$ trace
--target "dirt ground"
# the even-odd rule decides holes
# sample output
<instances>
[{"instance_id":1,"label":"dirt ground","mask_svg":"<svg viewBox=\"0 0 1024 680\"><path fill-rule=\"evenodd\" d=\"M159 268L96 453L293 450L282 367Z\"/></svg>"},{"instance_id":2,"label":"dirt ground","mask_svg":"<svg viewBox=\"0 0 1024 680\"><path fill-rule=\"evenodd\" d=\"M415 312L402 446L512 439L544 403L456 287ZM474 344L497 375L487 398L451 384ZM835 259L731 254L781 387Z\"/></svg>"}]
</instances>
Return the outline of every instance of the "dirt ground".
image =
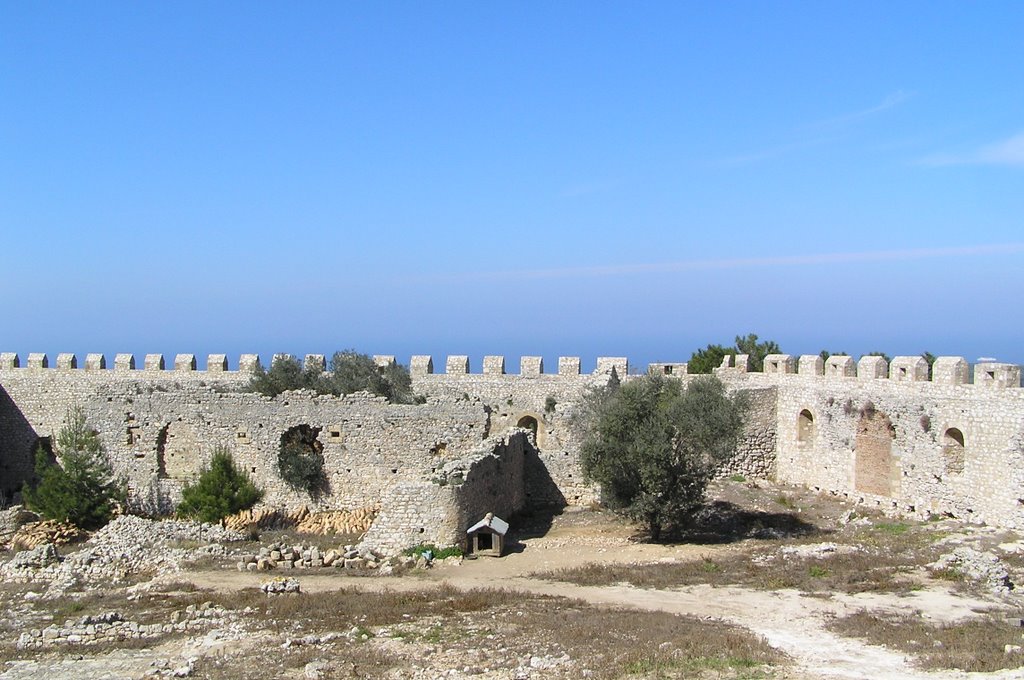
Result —
<instances>
[{"instance_id":1,"label":"dirt ground","mask_svg":"<svg viewBox=\"0 0 1024 680\"><path fill-rule=\"evenodd\" d=\"M751 677L808 680L815 678L1024 678L1024 657L1004 670L987 673L922 669L912 653L833 633L828 622L864 610L881 617L908 616L939 626L999 613L1012 622L1024 602L1014 591L994 593L969 582L931 578L920 563L951 545L970 545L984 550L1003 546L1011 576L1024 581L1024 562L1015 556L1021 539L1013 534L944 520L928 523L890 519L833 497L796 488L733 480L712 489L720 512L673 543L646 544L635 528L608 512L572 508L556 515L517 518L506 556L449 561L394 577L350 577L342 571L296 572L305 598L326 597L341 590L415 594L442 587L470 594L484 588L509 590L538 597L519 607L576 607L576 601L623 618L627 612L665 613L710 622L724 622L754 633L786 656L783 662L753 667L626 666L609 674L606 666L593 677ZM493 678L583 677L593 673L569 658L556 634L531 637L528 626L501 628L502 622L523 613L513 603L486 614L427 617L403 615L416 622L415 632L391 625L366 628L375 651L392 659L375 671L331 664L330 645L288 662L306 677L372 677L421 678L472 675ZM10 661L0 678L121 677L179 673L196 677L283 677L282 669L267 668L266 645L288 645L287 630L258 631L239 624L191 638L170 640L147 650L116 650L73 658L51 655ZM717 565L764 563L766 569L804 551L815 556L809 568L810 575L840 572L844 545L856 552L863 542L878 541L879 561L905 551L905 560L895 570L897 587L828 589L804 586L773 588L723 582ZM267 573L238 571L227 565L162 577L167 583L228 599L250 591L268 579ZM596 565L613 566L625 573L663 573L691 564L705 565L720 580L639 588L629 580L581 585L574 569ZM512 662L485 667L463 664L466 655L481 655L498 641ZM260 673L250 674L224 659L243 659L250 653ZM465 641L483 630L491 631L471 644ZM1021 638L1020 631L1009 630L1010 639ZM798 561L805 578L808 568Z\"/></svg>"}]
</instances>

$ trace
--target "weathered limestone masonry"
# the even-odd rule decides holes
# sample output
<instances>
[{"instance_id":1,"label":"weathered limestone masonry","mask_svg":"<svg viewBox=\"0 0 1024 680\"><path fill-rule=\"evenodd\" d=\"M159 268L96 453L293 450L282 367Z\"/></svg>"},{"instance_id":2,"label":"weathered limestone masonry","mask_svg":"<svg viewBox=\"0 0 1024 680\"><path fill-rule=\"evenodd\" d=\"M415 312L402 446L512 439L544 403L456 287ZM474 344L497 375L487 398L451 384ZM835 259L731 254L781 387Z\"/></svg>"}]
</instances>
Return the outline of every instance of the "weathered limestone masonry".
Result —
<instances>
[{"instance_id":1,"label":"weathered limestone masonry","mask_svg":"<svg viewBox=\"0 0 1024 680\"><path fill-rule=\"evenodd\" d=\"M193 355L178 355L168 371L161 355L148 355L139 370L132 355L118 355L111 370L102 355L88 355L81 369L74 355L59 355L53 368L45 355L30 355L24 368L16 355L0 353L0 488L9 493L32 474L32 451L40 438L53 437L63 424L68 407L79 406L102 437L116 469L128 477L136 504L167 508L179 498L181 484L194 475L216 446L225 444L267 492L266 503L280 508L316 503L284 485L275 469L281 437L299 425L312 428L323 448L331 491L318 502L321 509L381 508L366 541L391 548L421 542L455 543L467 526L489 511L507 515L531 503L587 504L596 498L596 490L584 483L578 466L579 434L573 426L574 413L587 391L607 384L612 374L630 380L626 358L600 358L595 373L581 374L579 358L561 357L556 373L545 372L541 357L523 357L513 374L499 355L484 358L482 373L471 373L467 356L447 356L444 373L435 373L431 356L412 357L413 391L427 400L423 405L393 405L363 393L339 398L295 391L270 399L243 390L259 357L244 354L235 371L228 370L225 355L210 355L206 371L197 371ZM947 513L1004 526L1024 528L1024 397L1017 365L980 364L972 368L960 357L937 359L930 381L927 363L918 357L897 357L889 367L881 357L852 358L774 355L765 359L765 373L747 373L745 357L730 358L716 372L730 389L746 393L751 404L744 437L728 472L800 483L900 511L920 514ZM648 371L689 380L685 363L652 364ZM313 354L306 359L322 365L323 358Z\"/></svg>"},{"instance_id":2,"label":"weathered limestone masonry","mask_svg":"<svg viewBox=\"0 0 1024 680\"><path fill-rule=\"evenodd\" d=\"M116 472L127 477L134 501L140 504L166 508L180 499L181 483L193 477L219 444L229 446L236 460L266 492L265 503L291 508L313 500L286 487L275 469L282 435L293 427L312 426L322 444L330 490L320 507L346 509L379 505L393 486L402 481L422 479L447 459L476 449L486 436L487 416L477 404L392 405L364 393L339 398L294 391L273 399L239 390L249 382L249 371L194 371L194 357L178 358L176 370L148 370L86 370L43 368L37 360L25 368L11 368L12 358L0 372L0 463L4 488L9 492L32 474L32 452L39 438L53 437L64 424L68 407L81 406L90 425L99 431Z\"/></svg>"},{"instance_id":3,"label":"weathered limestone masonry","mask_svg":"<svg viewBox=\"0 0 1024 680\"><path fill-rule=\"evenodd\" d=\"M922 516L947 514L1006 527L1024 528L1024 392L1020 388L1020 366L982 362L973 367L973 384L969 362L960 357L940 357L934 364L930 381L928 365L922 357L895 357L890 366L880 357L864 357L858 362L847 356L833 356L825 363L816 354L796 358L776 354L765 359L765 374L747 373L742 365L719 369L717 374L733 387L772 389L776 395L776 474L779 480L803 484L897 511Z\"/></svg>"}]
</instances>

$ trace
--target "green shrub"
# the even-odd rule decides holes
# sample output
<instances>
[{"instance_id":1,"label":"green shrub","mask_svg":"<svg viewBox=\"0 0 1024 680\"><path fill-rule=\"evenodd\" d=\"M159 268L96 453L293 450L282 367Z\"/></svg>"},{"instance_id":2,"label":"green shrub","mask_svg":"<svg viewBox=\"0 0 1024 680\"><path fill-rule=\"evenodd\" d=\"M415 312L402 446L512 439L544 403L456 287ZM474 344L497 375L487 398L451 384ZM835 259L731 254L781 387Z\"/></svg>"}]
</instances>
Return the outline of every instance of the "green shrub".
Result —
<instances>
[{"instance_id":1,"label":"green shrub","mask_svg":"<svg viewBox=\"0 0 1024 680\"><path fill-rule=\"evenodd\" d=\"M428 551L432 553L434 559L444 559L450 557L460 557L464 556L463 550L457 546L451 546L443 548L439 548L432 544L421 544L405 550L402 553L407 556L419 557Z\"/></svg>"},{"instance_id":2,"label":"green shrub","mask_svg":"<svg viewBox=\"0 0 1024 680\"><path fill-rule=\"evenodd\" d=\"M182 492L182 500L177 509L177 513L181 516L194 518L204 522L217 522L228 516L250 508L262 498L263 493L253 483L247 474L236 466L230 452L226 447L220 446L215 451L208 465L204 466L195 483L186 485Z\"/></svg>"},{"instance_id":3,"label":"green shrub","mask_svg":"<svg viewBox=\"0 0 1024 680\"><path fill-rule=\"evenodd\" d=\"M289 390L310 389L320 394L331 394L338 396L359 391L366 391L384 397L392 403L420 403L411 390L411 377L407 367L394 363L379 367L370 356L350 349L337 352L332 356L330 372L326 372L303 366L297 357L289 355L276 357L269 370L257 367L249 384L249 390L272 397Z\"/></svg>"},{"instance_id":4,"label":"green shrub","mask_svg":"<svg viewBox=\"0 0 1024 680\"><path fill-rule=\"evenodd\" d=\"M80 407L67 411L67 423L57 435L57 460L56 464L41 445L35 452L35 481L22 490L27 507L45 518L71 523L83 529L97 529L109 521L118 503L124 502L126 495L125 481L116 478L104 455L102 444L96 431L88 427L84 413Z\"/></svg>"}]
</instances>

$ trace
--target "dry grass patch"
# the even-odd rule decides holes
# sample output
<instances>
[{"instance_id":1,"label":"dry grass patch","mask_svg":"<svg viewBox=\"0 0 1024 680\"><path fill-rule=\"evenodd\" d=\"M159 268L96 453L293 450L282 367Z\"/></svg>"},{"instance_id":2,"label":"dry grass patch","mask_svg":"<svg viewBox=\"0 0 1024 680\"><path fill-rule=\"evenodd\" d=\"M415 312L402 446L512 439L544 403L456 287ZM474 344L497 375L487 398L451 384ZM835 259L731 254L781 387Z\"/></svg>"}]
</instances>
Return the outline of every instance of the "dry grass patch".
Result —
<instances>
[{"instance_id":1,"label":"dry grass patch","mask_svg":"<svg viewBox=\"0 0 1024 680\"><path fill-rule=\"evenodd\" d=\"M245 618L253 633L269 635L270 644L260 646L280 652L282 639L337 632L346 634L288 651L277 663L296 669L312 660L328 659L341 677L377 677L388 667L431 664L516 669L537 655L571 659L548 674L552 677L579 677L585 669L593 679L617 678L632 674L647 677L716 677L746 674L786 661L784 656L756 635L735 626L658 612L600 609L575 600L531 595L512 591L483 589L464 591L445 586L416 592L361 592L350 589L307 595L269 597L253 589L214 597L216 604L246 611ZM216 678L258 677L260 664L250 658L204 660L201 675ZM253 650L258 659L265 651Z\"/></svg>"},{"instance_id":2,"label":"dry grass patch","mask_svg":"<svg viewBox=\"0 0 1024 680\"><path fill-rule=\"evenodd\" d=\"M917 664L928 670L955 669L971 672L990 672L1021 667L1024 663L1024 655L1019 648L1024 642L1019 619L1008 620L1003 617L992 616L942 625L933 625L916 616L882 617L876 613L860 612L851 616L835 619L827 625L830 630L844 636L862 638L873 644L882 645L913 655ZM1007 645L1019 647L1016 651L1007 652Z\"/></svg>"}]
</instances>

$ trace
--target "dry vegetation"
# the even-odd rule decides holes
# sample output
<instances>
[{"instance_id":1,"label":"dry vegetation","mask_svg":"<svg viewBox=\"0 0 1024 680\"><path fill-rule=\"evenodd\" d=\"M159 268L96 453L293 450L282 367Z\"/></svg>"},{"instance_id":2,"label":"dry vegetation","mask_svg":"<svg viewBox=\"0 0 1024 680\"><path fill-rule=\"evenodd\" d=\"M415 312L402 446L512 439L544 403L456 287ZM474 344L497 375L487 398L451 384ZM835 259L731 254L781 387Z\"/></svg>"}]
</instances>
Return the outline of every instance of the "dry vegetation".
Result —
<instances>
[{"instance_id":1,"label":"dry vegetation","mask_svg":"<svg viewBox=\"0 0 1024 680\"><path fill-rule=\"evenodd\" d=\"M439 656L449 658L442 664L491 670L514 669L533 656L573 659L559 671L556 667L550 677L571 677L616 678L636 672L684 673L686 677L701 677L705 670L717 677L722 669L748 670L783 661L783 656L753 634L733 626L655 612L620 611L595 608L579 601L533 596L506 590L458 590L443 587L409 593L371 593L345 589L311 596L269 598L253 589L213 599L216 604L246 611L246 619L277 638L266 661L282 669L300 669L315 658L329 658L332 669L342 677L378 677L388 669ZM207 659L196 668L199 676L215 678L262 677L251 654L242 657ZM307 640L318 636L318 642L281 647L281 639ZM332 631L347 634L330 637Z\"/></svg>"},{"instance_id":2,"label":"dry vegetation","mask_svg":"<svg viewBox=\"0 0 1024 680\"><path fill-rule=\"evenodd\" d=\"M1017 668L1021 663L1020 650L1007 652L1007 646L1021 646L1024 642L1018 614L1017 619L991 616L972 620L940 625L930 623L917 616L881 617L876 613L860 612L849 616L836 619L829 624L829 629L838 634L865 639L872 644L881 645L913 655L920 666L927 669L956 669L973 672L990 672L1005 669Z\"/></svg>"}]
</instances>

